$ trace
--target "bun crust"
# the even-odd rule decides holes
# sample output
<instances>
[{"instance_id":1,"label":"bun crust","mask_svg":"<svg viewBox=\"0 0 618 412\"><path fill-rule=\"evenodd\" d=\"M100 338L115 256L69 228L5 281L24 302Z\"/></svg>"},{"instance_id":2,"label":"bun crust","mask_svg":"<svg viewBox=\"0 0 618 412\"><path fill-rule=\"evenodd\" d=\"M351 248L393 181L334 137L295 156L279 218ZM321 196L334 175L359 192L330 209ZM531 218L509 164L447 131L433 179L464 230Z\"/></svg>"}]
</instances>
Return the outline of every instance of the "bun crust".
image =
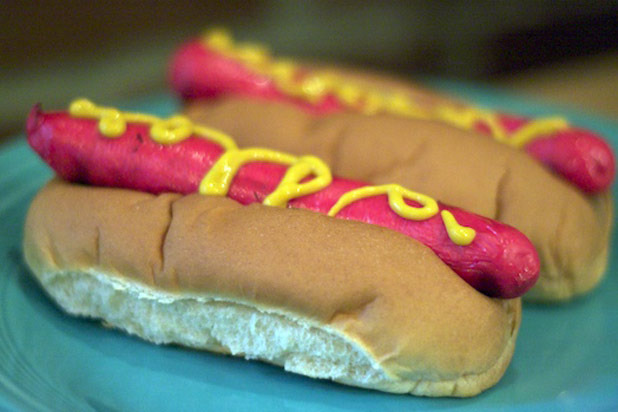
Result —
<instances>
[{"instance_id":1,"label":"bun crust","mask_svg":"<svg viewBox=\"0 0 618 412\"><path fill-rule=\"evenodd\" d=\"M429 195L445 203L509 224L524 233L536 247L541 261L540 279L524 298L539 301L561 301L588 292L598 284L606 269L608 245L612 222L612 199L609 193L593 196L587 195L555 175L524 152L499 143L490 138L432 121L399 118L386 115L369 116L352 113L335 114L322 117L313 117L290 104L238 98L226 98L208 102L197 102L188 106L186 112L194 120L222 130L234 137L240 146L265 146L296 154L313 154L325 160L339 176L363 180L376 184L397 183Z\"/></svg>"},{"instance_id":2,"label":"bun crust","mask_svg":"<svg viewBox=\"0 0 618 412\"><path fill-rule=\"evenodd\" d=\"M274 208L260 205L242 206L224 197L155 195L120 189L86 187L55 180L42 189L31 205L25 227L24 250L27 263L44 288L69 313L93 317L157 343L174 343L273 362L297 373L380 390L430 396L472 396L498 382L512 357L521 317L520 300L500 300L488 298L467 285L425 246L403 235L376 226L334 219L309 211Z\"/></svg>"}]
</instances>

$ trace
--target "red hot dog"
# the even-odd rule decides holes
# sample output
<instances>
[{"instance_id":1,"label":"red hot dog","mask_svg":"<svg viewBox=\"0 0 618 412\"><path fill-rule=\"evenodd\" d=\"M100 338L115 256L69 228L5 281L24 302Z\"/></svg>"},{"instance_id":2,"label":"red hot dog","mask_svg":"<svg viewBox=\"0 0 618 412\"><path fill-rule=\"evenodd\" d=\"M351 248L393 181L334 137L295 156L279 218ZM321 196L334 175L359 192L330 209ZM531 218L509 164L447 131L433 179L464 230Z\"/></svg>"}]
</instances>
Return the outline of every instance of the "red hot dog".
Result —
<instances>
[{"instance_id":1,"label":"red hot dog","mask_svg":"<svg viewBox=\"0 0 618 412\"><path fill-rule=\"evenodd\" d=\"M28 141L36 152L65 180L96 185L121 187L155 193L165 192L223 194L243 204L256 202L308 209L341 218L361 221L389 228L414 238L428 246L461 277L478 290L490 296L508 298L520 296L532 286L538 277L539 261L535 249L524 235L507 225L438 203L432 199L394 185L372 187L363 182L333 177L321 161L311 157L296 158L287 154L260 149L238 149L232 139L218 131L191 124L186 118L178 116L165 120L152 116L118 112L114 109L98 107L87 101L78 101L72 105L71 113L61 112L43 113L38 106L32 110L27 123ZM424 217L404 217L406 210L415 214L429 212Z\"/></svg>"},{"instance_id":2,"label":"red hot dog","mask_svg":"<svg viewBox=\"0 0 618 412\"><path fill-rule=\"evenodd\" d=\"M172 87L184 99L211 98L224 95L238 95L293 103L316 115L345 111L361 111L369 114L382 112L411 117L444 121L459 128L472 129L492 136L503 143L522 148L529 154L587 193L603 192L609 188L615 175L615 160L611 147L600 137L589 131L569 126L565 120L557 118L531 119L495 113L443 99L429 98L405 85L393 87L363 87L336 74L333 70L323 73L305 68L286 61L278 61L256 46L235 45L227 35L216 31L203 39L193 40L182 46L172 59L169 76Z\"/></svg>"}]
</instances>

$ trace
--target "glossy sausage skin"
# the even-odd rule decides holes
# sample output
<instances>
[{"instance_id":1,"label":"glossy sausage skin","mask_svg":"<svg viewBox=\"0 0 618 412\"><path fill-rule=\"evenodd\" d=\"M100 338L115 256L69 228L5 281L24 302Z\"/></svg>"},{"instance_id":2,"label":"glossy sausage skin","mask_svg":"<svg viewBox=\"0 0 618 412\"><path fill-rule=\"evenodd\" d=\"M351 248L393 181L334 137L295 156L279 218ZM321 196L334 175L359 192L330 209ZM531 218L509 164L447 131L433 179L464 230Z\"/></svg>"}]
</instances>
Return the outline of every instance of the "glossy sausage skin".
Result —
<instances>
[{"instance_id":1,"label":"glossy sausage skin","mask_svg":"<svg viewBox=\"0 0 618 412\"><path fill-rule=\"evenodd\" d=\"M159 144L149 137L149 128L146 124L128 123L126 132L118 138L111 139L100 135L96 120L74 118L65 112L44 112L36 105L31 112L27 124L28 140L33 149L65 180L94 185L120 187L154 193L175 192L186 194L196 192L202 179L225 150L216 143L194 136L179 143L168 145ZM402 233L427 245L448 265L467 282L478 290L492 297L511 298L523 295L535 282L539 272L539 259L534 247L524 235L510 226L452 207L439 204L441 210L449 210L461 225L473 228L477 232L474 240L469 246L458 246L449 239L440 215L421 221L415 221L403 218L392 211L384 194L359 200L342 209L335 217L379 225ZM228 196L244 205L261 201L276 188L288 167L272 163L254 162L241 167L231 185ZM363 182L335 177L330 185L316 193L291 200L288 207L308 209L326 214L344 192L367 185Z\"/></svg>"}]
</instances>

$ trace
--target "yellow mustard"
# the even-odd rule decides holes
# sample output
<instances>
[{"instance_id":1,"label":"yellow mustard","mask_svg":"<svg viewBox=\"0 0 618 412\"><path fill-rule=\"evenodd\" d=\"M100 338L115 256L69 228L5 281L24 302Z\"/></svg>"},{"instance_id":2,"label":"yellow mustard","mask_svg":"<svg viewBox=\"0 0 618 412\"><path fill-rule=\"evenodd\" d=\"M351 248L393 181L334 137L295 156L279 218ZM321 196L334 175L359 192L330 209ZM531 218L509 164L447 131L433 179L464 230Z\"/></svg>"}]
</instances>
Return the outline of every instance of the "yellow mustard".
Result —
<instances>
[{"instance_id":1,"label":"yellow mustard","mask_svg":"<svg viewBox=\"0 0 618 412\"><path fill-rule=\"evenodd\" d=\"M237 172L244 164L252 162L269 162L289 166L283 178L274 191L264 199L263 204L271 206L286 206L290 200L317 192L327 187L332 181L332 175L328 166L320 159L314 156L304 156L298 157L285 153L262 148L253 148L239 149L231 137L220 131L195 124L185 116L178 115L165 119L146 114L123 112L113 108L98 106L86 99L79 99L70 104L69 112L73 117L98 119L98 128L101 134L109 138L118 138L126 131L128 122L143 123L150 125L151 138L161 144L176 144L193 135L211 140L221 145L225 150L200 183L199 190L200 194L226 196ZM391 208L395 213L404 218L417 221L431 218L439 212L438 204L433 198L404 188L398 185L391 184L379 186L365 186L345 193L328 212L328 216L334 216L351 203L367 197L386 194ZM459 225L451 213L443 209L441 216L449 237L455 244L463 246L470 244L476 235L474 229ZM420 202L421 207L409 206L404 199ZM311 179L301 182L310 176Z\"/></svg>"},{"instance_id":2,"label":"yellow mustard","mask_svg":"<svg viewBox=\"0 0 618 412\"><path fill-rule=\"evenodd\" d=\"M399 215L406 218L414 220L425 220L437 214L439 210L437 202L431 197L406 189L399 185L395 184L389 184L378 186L365 186L345 193L331 209L328 213L330 216L334 216L343 208L353 202L364 198L378 195L387 194L390 207ZM403 197L413 200L421 204L422 208L413 207L406 204Z\"/></svg>"},{"instance_id":3,"label":"yellow mustard","mask_svg":"<svg viewBox=\"0 0 618 412\"><path fill-rule=\"evenodd\" d=\"M447 210L441 210L441 216L447 231L449 238L455 243L459 245L465 245L470 244L474 240L476 233L472 228L462 226L458 224L455 218L451 212Z\"/></svg>"},{"instance_id":4,"label":"yellow mustard","mask_svg":"<svg viewBox=\"0 0 618 412\"><path fill-rule=\"evenodd\" d=\"M318 72L305 76L301 75L300 67L291 61L274 59L265 47L252 44L235 44L230 34L221 28L206 32L202 39L205 44L223 54L241 62L254 71L271 78L281 92L291 96L303 99L311 103L318 103L328 95L334 96L341 105L367 114L390 113L410 118L439 120L465 130L473 129L477 123L485 124L489 129L492 136L499 142L520 148L535 138L566 129L569 125L564 118L542 118L530 120L521 128L511 133L501 124L497 113L472 106L462 107L442 103L431 108L419 105L403 91L393 91L389 92L368 89L328 72Z\"/></svg>"},{"instance_id":5,"label":"yellow mustard","mask_svg":"<svg viewBox=\"0 0 618 412\"><path fill-rule=\"evenodd\" d=\"M194 135L214 141L228 150L237 148L235 141L225 134L217 130L194 124L185 116L179 115L173 116L167 119L162 119L152 115L137 113L122 112L114 108L98 106L86 99L77 99L70 104L69 112L73 117L94 118L99 119L98 127L100 132L107 137L114 138L118 137L125 133L127 122L144 123L151 125L150 134L152 139L161 144L174 144L180 142L193 134Z\"/></svg>"}]
</instances>

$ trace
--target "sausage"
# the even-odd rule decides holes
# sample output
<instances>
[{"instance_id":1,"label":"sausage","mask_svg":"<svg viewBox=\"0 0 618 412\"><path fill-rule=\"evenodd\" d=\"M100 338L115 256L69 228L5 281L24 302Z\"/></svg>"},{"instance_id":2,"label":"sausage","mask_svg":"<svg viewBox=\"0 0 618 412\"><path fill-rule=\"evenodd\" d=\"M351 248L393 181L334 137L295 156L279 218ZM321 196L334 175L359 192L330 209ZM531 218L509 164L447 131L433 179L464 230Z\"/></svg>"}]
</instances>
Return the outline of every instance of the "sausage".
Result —
<instances>
[{"instance_id":1,"label":"sausage","mask_svg":"<svg viewBox=\"0 0 618 412\"><path fill-rule=\"evenodd\" d=\"M98 107L82 101L73 106L86 105L91 109L99 109L94 115L62 112L44 112L36 105L31 112L27 124L28 139L31 146L63 179L95 185L121 187L154 193L175 192L186 194L196 192L224 194L243 204L267 201L282 185L291 169L307 167L303 159L277 152L275 157L292 160L271 161L269 156L253 155L264 150L238 149L230 137L217 131L194 125L187 118L177 116L166 120L146 115L136 121L113 122L124 114L114 109ZM535 249L524 235L509 226L421 197L404 203L403 208L419 210L434 202L437 208L431 216L416 220L403 217L394 210L389 198L414 193L394 185L395 194L382 194L359 198L341 207L336 206L342 197L356 190L367 189L369 184L359 181L334 177L315 191L283 201L284 206L308 209L346 219L356 220L389 228L418 240L428 246L464 280L487 295L508 298L520 296L532 286L538 277L539 263ZM255 161L240 165L235 176L228 176L229 186L225 192L214 187L219 183L207 180L214 170L224 170L230 166L221 161L225 156L246 153ZM455 244L446 229L448 220L454 221L456 230L473 229L474 237L468 245ZM318 166L291 182L291 189L319 180L323 174ZM162 144L152 139L155 128L170 138ZM112 138L104 136L100 131L106 121L111 121ZM215 192L203 188L212 183ZM307 180L313 174L316 178Z\"/></svg>"}]
</instances>

